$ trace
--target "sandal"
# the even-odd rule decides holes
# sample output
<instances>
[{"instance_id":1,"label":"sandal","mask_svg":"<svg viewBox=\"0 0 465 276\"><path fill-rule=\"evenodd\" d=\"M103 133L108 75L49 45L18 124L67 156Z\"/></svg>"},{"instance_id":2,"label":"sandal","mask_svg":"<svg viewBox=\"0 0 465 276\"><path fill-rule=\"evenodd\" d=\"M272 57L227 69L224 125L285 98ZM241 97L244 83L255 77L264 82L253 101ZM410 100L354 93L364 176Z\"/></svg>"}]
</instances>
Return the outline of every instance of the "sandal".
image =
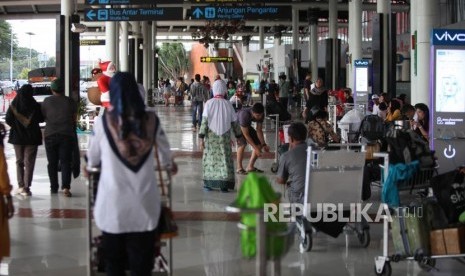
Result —
<instances>
[{"instance_id":1,"label":"sandal","mask_svg":"<svg viewBox=\"0 0 465 276\"><path fill-rule=\"evenodd\" d=\"M261 173L265 172L264 171L254 167L253 169L247 171L247 173L254 172Z\"/></svg>"},{"instance_id":2,"label":"sandal","mask_svg":"<svg viewBox=\"0 0 465 276\"><path fill-rule=\"evenodd\" d=\"M68 190L70 189L63 189L63 193L65 197L71 197L72 195L70 191Z\"/></svg>"},{"instance_id":3,"label":"sandal","mask_svg":"<svg viewBox=\"0 0 465 276\"><path fill-rule=\"evenodd\" d=\"M236 171L237 174L246 175L247 173L244 169L240 169Z\"/></svg>"}]
</instances>

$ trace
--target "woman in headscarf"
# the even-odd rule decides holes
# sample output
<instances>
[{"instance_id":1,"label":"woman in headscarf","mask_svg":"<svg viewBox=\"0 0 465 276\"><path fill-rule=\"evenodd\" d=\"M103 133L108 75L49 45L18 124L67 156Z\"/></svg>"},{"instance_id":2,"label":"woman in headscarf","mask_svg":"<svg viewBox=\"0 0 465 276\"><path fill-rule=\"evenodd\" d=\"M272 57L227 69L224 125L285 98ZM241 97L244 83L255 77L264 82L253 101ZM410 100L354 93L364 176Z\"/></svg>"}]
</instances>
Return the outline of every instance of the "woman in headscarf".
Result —
<instances>
[{"instance_id":1,"label":"woman in headscarf","mask_svg":"<svg viewBox=\"0 0 465 276\"><path fill-rule=\"evenodd\" d=\"M12 144L14 148L16 157L16 162L17 180L19 188L16 193L29 197L32 194L30 190L38 150L38 146L42 144L42 134L39 123L44 121L40 106L33 97L33 89L31 85L25 84L20 88L19 92L8 109L5 120L7 124L11 127L8 142Z\"/></svg>"},{"instance_id":2,"label":"woman in headscarf","mask_svg":"<svg viewBox=\"0 0 465 276\"><path fill-rule=\"evenodd\" d=\"M89 167L101 166L101 172L97 196L94 211L94 216L97 227L103 232L103 246L107 275L124 275L126 260L128 260L132 275L149 275L154 266L154 253L155 235L159 219L161 207L160 194L156 178L154 157L154 147L160 159L161 166L171 168L173 174L177 172L177 167L173 160L168 141L155 113L146 110L135 79L131 73L119 72L112 77L110 84L110 101L111 105L105 114L95 120L93 132L89 145L87 156Z\"/></svg>"},{"instance_id":3,"label":"woman in headscarf","mask_svg":"<svg viewBox=\"0 0 465 276\"><path fill-rule=\"evenodd\" d=\"M202 122L199 133L200 142L200 146L203 151L203 168L204 190L220 189L223 193L234 189L235 185L235 178L234 165L232 157L231 140L231 129L233 130L236 137L241 137L242 133L240 127L237 122L237 117L233 108L230 102L224 99L227 92L226 83L222 80L216 80L213 85L213 93L214 97L206 102L203 114Z\"/></svg>"}]
</instances>

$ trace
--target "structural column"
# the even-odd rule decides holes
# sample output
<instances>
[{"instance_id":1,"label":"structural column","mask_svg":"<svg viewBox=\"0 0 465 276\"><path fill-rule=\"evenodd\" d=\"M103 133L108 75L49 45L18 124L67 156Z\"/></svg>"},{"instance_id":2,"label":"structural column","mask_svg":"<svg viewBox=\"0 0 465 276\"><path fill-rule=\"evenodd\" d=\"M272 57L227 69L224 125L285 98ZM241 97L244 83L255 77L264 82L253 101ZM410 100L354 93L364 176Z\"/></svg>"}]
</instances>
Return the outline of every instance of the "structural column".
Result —
<instances>
[{"instance_id":1,"label":"structural column","mask_svg":"<svg viewBox=\"0 0 465 276\"><path fill-rule=\"evenodd\" d=\"M121 26L120 55L120 63L119 67L121 71L126 72L129 70L128 55L128 23L127 21L123 21L122 23L121 21Z\"/></svg>"},{"instance_id":2,"label":"structural column","mask_svg":"<svg viewBox=\"0 0 465 276\"><path fill-rule=\"evenodd\" d=\"M249 46L251 37L249 36L242 36L242 47L241 51L242 55L242 61L243 75L246 75L248 71L247 66L246 56L249 51Z\"/></svg>"},{"instance_id":3,"label":"structural column","mask_svg":"<svg viewBox=\"0 0 465 276\"><path fill-rule=\"evenodd\" d=\"M105 25L105 41L107 57L106 58L114 63L117 63L116 46L117 32L116 28L118 23L114 22L106 22Z\"/></svg>"},{"instance_id":4,"label":"structural column","mask_svg":"<svg viewBox=\"0 0 465 276\"><path fill-rule=\"evenodd\" d=\"M279 73L280 68L277 67L277 63L279 54L279 50L281 43L281 33L279 29L280 28L276 28L279 30L274 34L274 44L273 51L274 49L273 60L273 73L274 71L273 77L277 84L278 80Z\"/></svg>"},{"instance_id":5,"label":"structural column","mask_svg":"<svg viewBox=\"0 0 465 276\"><path fill-rule=\"evenodd\" d=\"M134 65L134 74L136 78L136 79L139 83L141 80L138 80L138 57L139 53L138 52L139 46L139 42L138 38L140 33L140 27L139 22L132 21L134 22L131 22L132 31L134 38L134 61L133 59Z\"/></svg>"},{"instance_id":6,"label":"structural column","mask_svg":"<svg viewBox=\"0 0 465 276\"><path fill-rule=\"evenodd\" d=\"M146 88L148 87L148 62L149 64L148 55L149 50L148 35L148 22L144 20L141 24L142 26L141 30L143 42L142 46L143 50L143 66L142 64L143 72L143 78L142 83L145 89Z\"/></svg>"},{"instance_id":7,"label":"structural column","mask_svg":"<svg viewBox=\"0 0 465 276\"><path fill-rule=\"evenodd\" d=\"M349 38L349 56L347 65L347 82L348 86L354 91L354 72L353 68L355 60L362 59L362 45L361 47L362 39L362 0L353 0L349 2Z\"/></svg>"},{"instance_id":8,"label":"structural column","mask_svg":"<svg viewBox=\"0 0 465 276\"><path fill-rule=\"evenodd\" d=\"M299 80L299 64L300 60L299 43L299 29L298 25L299 17L299 11L297 8L293 8L292 11L292 62L292 77L290 71L289 75L293 78L294 82Z\"/></svg>"},{"instance_id":9,"label":"structural column","mask_svg":"<svg viewBox=\"0 0 465 276\"><path fill-rule=\"evenodd\" d=\"M153 85L152 89L156 89L158 84L158 63L157 44L157 29L156 22L152 20L152 67Z\"/></svg>"},{"instance_id":10,"label":"structural column","mask_svg":"<svg viewBox=\"0 0 465 276\"><path fill-rule=\"evenodd\" d=\"M230 42L228 48L228 57L234 57L233 40L232 35L230 38ZM231 76L235 75L234 68L234 63L226 63L228 75ZM240 78L242 78L242 76L240 75L236 75Z\"/></svg>"},{"instance_id":11,"label":"structural column","mask_svg":"<svg viewBox=\"0 0 465 276\"><path fill-rule=\"evenodd\" d=\"M416 103L424 103L429 105L430 99L429 95L430 89L430 40L431 30L439 24L439 13L440 9L439 4L439 0L431 0L429 1L423 1L417 2L417 49L417 76L416 91L412 91L412 94L415 94Z\"/></svg>"},{"instance_id":12,"label":"structural column","mask_svg":"<svg viewBox=\"0 0 465 276\"><path fill-rule=\"evenodd\" d=\"M389 49L390 49L388 41L389 35L390 22L389 20L391 12L390 6L390 1L377 1L377 13L384 14L383 19L383 25L382 23L383 28L382 32L383 36L382 41L383 44L382 49L383 49L382 53L383 77L382 76L383 82L382 86L383 92L388 92L388 85L389 63Z\"/></svg>"},{"instance_id":13,"label":"structural column","mask_svg":"<svg viewBox=\"0 0 465 276\"><path fill-rule=\"evenodd\" d=\"M259 49L264 49L264 26L259 26Z\"/></svg>"},{"instance_id":14,"label":"structural column","mask_svg":"<svg viewBox=\"0 0 465 276\"><path fill-rule=\"evenodd\" d=\"M332 89L336 89L336 80L338 77L338 72L336 72L337 65L335 61L339 60L337 50L337 46L336 48L338 38L337 33L338 28L337 23L337 0L329 0L329 38L332 39L332 61L333 59L332 66L332 75L331 80L332 78L332 83L330 84L326 84L326 87L331 87Z\"/></svg>"},{"instance_id":15,"label":"structural column","mask_svg":"<svg viewBox=\"0 0 465 276\"><path fill-rule=\"evenodd\" d=\"M71 39L70 30L69 25L70 27L70 18L72 13L73 7L71 1L61 0L61 15L64 15L65 19L64 36L65 34L64 45L64 51L61 55L64 59L64 68L62 68L62 75L59 77L63 78L65 87L65 95L69 97L71 93L70 89L71 85L70 86L71 81L70 74L71 70L70 61L70 43Z\"/></svg>"},{"instance_id":16,"label":"structural column","mask_svg":"<svg viewBox=\"0 0 465 276\"><path fill-rule=\"evenodd\" d=\"M417 73L417 40L416 36L417 28L417 8L420 0L410 0L410 10L409 14L410 18L410 28L411 40L412 46L411 44L410 59L410 83L411 85L410 90L411 92L410 101L412 104L417 103Z\"/></svg>"},{"instance_id":17,"label":"structural column","mask_svg":"<svg viewBox=\"0 0 465 276\"><path fill-rule=\"evenodd\" d=\"M310 51L309 55L310 59L309 63L309 67L312 74L312 81L315 82L318 77L318 47L317 43L318 37L317 30L318 14L318 10L314 10L310 9L306 12L308 13L309 27L310 36L309 39L310 48L309 46Z\"/></svg>"}]
</instances>

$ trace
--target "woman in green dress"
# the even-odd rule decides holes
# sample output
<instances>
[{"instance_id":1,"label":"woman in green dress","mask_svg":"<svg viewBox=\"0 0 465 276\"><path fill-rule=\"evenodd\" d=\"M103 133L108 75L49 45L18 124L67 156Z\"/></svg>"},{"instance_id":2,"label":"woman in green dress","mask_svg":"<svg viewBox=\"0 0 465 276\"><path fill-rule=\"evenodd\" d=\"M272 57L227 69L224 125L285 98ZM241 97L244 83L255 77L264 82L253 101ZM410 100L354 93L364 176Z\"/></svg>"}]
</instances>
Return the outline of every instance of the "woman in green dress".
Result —
<instances>
[{"instance_id":1,"label":"woman in green dress","mask_svg":"<svg viewBox=\"0 0 465 276\"><path fill-rule=\"evenodd\" d=\"M228 192L228 190L234 190L235 184L235 178L234 163L232 158L231 139L231 131L232 129L236 138L242 137L242 133L240 127L237 122L237 117L233 108L230 102L224 99L227 92L226 83L221 79L214 81L213 88L213 98L207 101L204 108L202 122L199 133L200 142L200 146L203 151L203 169L204 189L208 191L215 189L219 189L223 192Z\"/></svg>"}]
</instances>

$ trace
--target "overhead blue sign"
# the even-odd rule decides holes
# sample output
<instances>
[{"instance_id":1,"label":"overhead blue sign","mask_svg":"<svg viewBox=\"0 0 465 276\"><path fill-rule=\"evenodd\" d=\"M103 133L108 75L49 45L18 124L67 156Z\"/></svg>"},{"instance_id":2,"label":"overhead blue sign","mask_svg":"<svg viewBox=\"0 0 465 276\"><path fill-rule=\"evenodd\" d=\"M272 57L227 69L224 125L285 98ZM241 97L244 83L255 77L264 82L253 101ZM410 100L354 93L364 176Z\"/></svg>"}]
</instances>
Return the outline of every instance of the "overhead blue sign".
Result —
<instances>
[{"instance_id":1,"label":"overhead blue sign","mask_svg":"<svg viewBox=\"0 0 465 276\"><path fill-rule=\"evenodd\" d=\"M367 60L361 59L363 60L355 60L354 63L355 67L368 67L369 65L369 61Z\"/></svg>"},{"instance_id":2,"label":"overhead blue sign","mask_svg":"<svg viewBox=\"0 0 465 276\"><path fill-rule=\"evenodd\" d=\"M85 4L90 5L121 5L142 4L149 5L154 4L175 4L182 3L185 1L181 0L85 0Z\"/></svg>"},{"instance_id":3,"label":"overhead blue sign","mask_svg":"<svg viewBox=\"0 0 465 276\"><path fill-rule=\"evenodd\" d=\"M431 39L431 44L434 45L459 45L464 46L465 44L465 30L455 29L434 29L432 30Z\"/></svg>"},{"instance_id":4,"label":"overhead blue sign","mask_svg":"<svg viewBox=\"0 0 465 276\"><path fill-rule=\"evenodd\" d=\"M114 8L104 9L106 8L98 9L85 9L84 14L85 14L84 21L153 21L176 20L183 20L183 10L180 6L180 8Z\"/></svg>"},{"instance_id":5,"label":"overhead blue sign","mask_svg":"<svg viewBox=\"0 0 465 276\"><path fill-rule=\"evenodd\" d=\"M192 19L207 20L246 20L269 19L292 19L292 10L291 6L240 6L236 7L230 6L220 6L216 7L204 6L194 6L191 8L192 12Z\"/></svg>"}]
</instances>

